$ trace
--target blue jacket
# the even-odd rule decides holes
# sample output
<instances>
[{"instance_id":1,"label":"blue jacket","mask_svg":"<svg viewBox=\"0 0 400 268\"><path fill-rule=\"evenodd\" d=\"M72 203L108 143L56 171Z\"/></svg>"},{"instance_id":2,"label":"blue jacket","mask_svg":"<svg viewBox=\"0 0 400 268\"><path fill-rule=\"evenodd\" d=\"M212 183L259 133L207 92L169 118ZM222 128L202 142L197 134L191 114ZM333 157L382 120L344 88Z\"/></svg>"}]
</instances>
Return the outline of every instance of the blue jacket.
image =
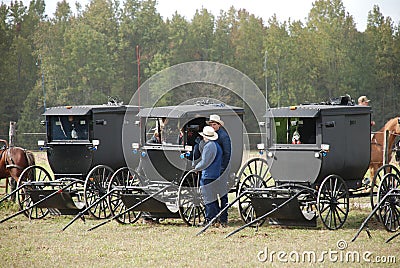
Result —
<instances>
[{"instance_id":1,"label":"blue jacket","mask_svg":"<svg viewBox=\"0 0 400 268\"><path fill-rule=\"evenodd\" d=\"M229 136L225 129L224 130L221 126L217 132L218 136L217 143L221 146L223 153L222 165L221 167L222 169L221 174L227 168L231 157L231 141Z\"/></svg>"},{"instance_id":2,"label":"blue jacket","mask_svg":"<svg viewBox=\"0 0 400 268\"><path fill-rule=\"evenodd\" d=\"M195 166L195 170L202 171L202 179L216 179L220 176L221 172L222 156L223 155L222 150L218 143L214 141L209 141L205 143L205 144L201 154L201 161Z\"/></svg>"}]
</instances>

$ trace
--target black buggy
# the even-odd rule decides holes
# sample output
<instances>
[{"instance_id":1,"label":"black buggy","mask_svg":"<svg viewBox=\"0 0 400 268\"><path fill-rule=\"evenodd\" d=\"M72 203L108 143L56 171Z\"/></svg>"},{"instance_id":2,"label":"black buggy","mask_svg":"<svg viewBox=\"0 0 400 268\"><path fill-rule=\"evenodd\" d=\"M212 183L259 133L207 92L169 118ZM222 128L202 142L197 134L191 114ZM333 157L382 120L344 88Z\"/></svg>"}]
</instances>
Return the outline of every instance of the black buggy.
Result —
<instances>
[{"instance_id":1,"label":"black buggy","mask_svg":"<svg viewBox=\"0 0 400 268\"><path fill-rule=\"evenodd\" d=\"M19 179L16 190L18 202L21 210L14 216L23 213L31 219L41 219L49 213L57 215L76 215L86 207L92 207L87 211L95 218L103 219L111 216L106 199L101 199L107 191L109 179L116 169L126 165L123 153L122 142L122 131L123 127L129 128L131 132L131 142L139 142L139 127L135 124L138 107L110 103L105 105L64 106L48 108L44 114L46 120L42 122L46 129L46 141L38 141L41 150L47 151L47 157L51 172L40 166L30 166L23 171ZM138 163L138 158L132 157L129 161ZM131 121L124 120L126 114L130 115ZM93 202L97 202L97 206L91 206Z\"/></svg>"},{"instance_id":2,"label":"black buggy","mask_svg":"<svg viewBox=\"0 0 400 268\"><path fill-rule=\"evenodd\" d=\"M302 105L267 109L265 126L266 132L264 143L258 145L259 151L266 156L251 159L241 168L237 201L240 215L246 224L241 229L250 225L261 224L267 219L270 224L302 226L315 226L318 215L325 227L333 230L341 227L345 223L349 210L349 198L359 196L369 196L370 182L364 179L370 160L370 136L371 108L364 106L355 106L345 102L340 105L340 101L337 105L327 104Z\"/></svg>"},{"instance_id":3,"label":"black buggy","mask_svg":"<svg viewBox=\"0 0 400 268\"><path fill-rule=\"evenodd\" d=\"M232 187L236 182L235 174L240 167L243 153L243 127L242 122L243 108L227 106L223 104L216 104L200 102L192 105L185 105L149 108L141 109L137 116L140 118L141 132L140 142L130 144L130 153L140 155L140 161L138 166L129 162L127 167L119 169L113 174L108 187L108 203L114 217L92 228L96 228L114 219L120 223L135 223L143 213L148 217L155 219L172 218L181 218L187 225L194 226L204 221L204 207L199 188L199 174L193 171L193 151L201 132L211 114L218 114L225 123L225 128L230 136L232 145L230 183Z\"/></svg>"}]
</instances>

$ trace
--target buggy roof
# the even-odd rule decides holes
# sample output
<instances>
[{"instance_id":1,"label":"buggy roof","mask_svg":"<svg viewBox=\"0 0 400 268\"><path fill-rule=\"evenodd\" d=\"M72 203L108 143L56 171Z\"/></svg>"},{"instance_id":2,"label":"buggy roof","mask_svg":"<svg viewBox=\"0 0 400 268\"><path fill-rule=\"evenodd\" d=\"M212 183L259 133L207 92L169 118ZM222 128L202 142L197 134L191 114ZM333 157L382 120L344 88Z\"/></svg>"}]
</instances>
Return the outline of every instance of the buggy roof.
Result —
<instances>
[{"instance_id":1,"label":"buggy roof","mask_svg":"<svg viewBox=\"0 0 400 268\"><path fill-rule=\"evenodd\" d=\"M274 108L268 108L266 115L267 118L280 117L312 117L310 118L319 117L322 115L338 115L361 114L371 114L371 107L367 106L353 105L355 106L339 105L300 105L298 106L294 106Z\"/></svg>"},{"instance_id":2,"label":"buggy roof","mask_svg":"<svg viewBox=\"0 0 400 268\"><path fill-rule=\"evenodd\" d=\"M145 108L141 110L138 114L139 117L155 117L178 118L189 118L208 117L212 114L224 115L237 114L244 114L244 109L240 107L229 106L222 104L194 104L192 105L166 106L162 107Z\"/></svg>"},{"instance_id":3,"label":"buggy roof","mask_svg":"<svg viewBox=\"0 0 400 268\"><path fill-rule=\"evenodd\" d=\"M90 113L117 113L129 111L136 112L140 111L138 106L116 105L109 105L106 104L102 105L86 105L70 106L66 106L50 107L42 114L46 116L51 116L55 115L59 116L66 115L86 115Z\"/></svg>"}]
</instances>

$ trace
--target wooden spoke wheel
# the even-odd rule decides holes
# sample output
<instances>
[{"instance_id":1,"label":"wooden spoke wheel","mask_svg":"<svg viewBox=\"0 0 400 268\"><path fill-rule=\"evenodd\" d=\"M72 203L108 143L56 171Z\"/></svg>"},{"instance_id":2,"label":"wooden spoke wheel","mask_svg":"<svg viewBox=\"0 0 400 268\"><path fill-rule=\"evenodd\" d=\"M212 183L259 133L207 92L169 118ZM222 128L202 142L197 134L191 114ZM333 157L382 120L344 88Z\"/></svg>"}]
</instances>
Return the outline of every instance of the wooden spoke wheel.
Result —
<instances>
[{"instance_id":1,"label":"wooden spoke wheel","mask_svg":"<svg viewBox=\"0 0 400 268\"><path fill-rule=\"evenodd\" d=\"M204 204L200 190L200 172L198 173L190 171L183 177L180 183L178 191L178 201L179 213L182 219L187 225L192 226L196 226L200 224L205 222L205 208Z\"/></svg>"},{"instance_id":2,"label":"wooden spoke wheel","mask_svg":"<svg viewBox=\"0 0 400 268\"><path fill-rule=\"evenodd\" d=\"M50 175L42 166L29 166L22 172L17 183L17 188L25 184L17 193L17 199L20 209L23 210L33 205L34 203L31 197L30 192L37 190L41 190L48 189L52 190L54 188L47 183L53 180ZM31 219L40 219L46 216L49 212L48 208L41 208L36 206L24 212L24 215Z\"/></svg>"},{"instance_id":3,"label":"wooden spoke wheel","mask_svg":"<svg viewBox=\"0 0 400 268\"><path fill-rule=\"evenodd\" d=\"M269 168L268 164L266 160L262 158L254 158L249 160L243 165L238 174L238 181L236 185L236 192L238 195L239 188L242 182L250 175L257 175L258 178L262 178L260 179L265 182L266 187L276 186L275 185L275 183L271 176L269 172Z\"/></svg>"},{"instance_id":4,"label":"wooden spoke wheel","mask_svg":"<svg viewBox=\"0 0 400 268\"><path fill-rule=\"evenodd\" d=\"M108 197L108 201L112 216L121 215L115 219L118 223L125 224L133 224L140 218L142 213L137 211L133 211L125 212L128 208L124 204L122 200L122 194L134 194L139 192L133 188L141 185L139 175L135 172L131 170L127 167L124 167L117 170L112 176L108 185L108 194L113 190L113 191Z\"/></svg>"},{"instance_id":5,"label":"wooden spoke wheel","mask_svg":"<svg viewBox=\"0 0 400 268\"><path fill-rule=\"evenodd\" d=\"M385 201L381 204L378 210L379 212L379 216L381 221L389 232L394 232L398 230L400 226L400 196L392 195L387 197ZM392 173L387 173L383 178L379 187L378 194L378 202L380 202L391 189L400 189L400 181L399 177Z\"/></svg>"},{"instance_id":6,"label":"wooden spoke wheel","mask_svg":"<svg viewBox=\"0 0 400 268\"><path fill-rule=\"evenodd\" d=\"M238 201L238 210L240 215L242 219L246 224L252 221L257 218L254 208L251 202L251 197L257 195L257 188L266 188L266 183L260 175L254 174L250 174L241 183L237 193L238 196L244 193L244 194ZM260 226L265 222L264 218L263 220L256 224Z\"/></svg>"},{"instance_id":7,"label":"wooden spoke wheel","mask_svg":"<svg viewBox=\"0 0 400 268\"><path fill-rule=\"evenodd\" d=\"M345 222L347 218L349 211L349 193L348 188L344 180L340 177L336 175L331 175L325 178L319 188L317 199L318 212L324 226L331 230L335 230L341 228Z\"/></svg>"},{"instance_id":8,"label":"wooden spoke wheel","mask_svg":"<svg viewBox=\"0 0 400 268\"><path fill-rule=\"evenodd\" d=\"M373 210L378 202L379 202L378 193L381 183L386 174L393 174L397 176L398 177L400 177L400 172L397 167L394 166L390 164L388 164L381 166L376 172L376 173L373 178L371 183L370 198L371 206L372 210ZM375 217L379 222L380 220L380 216L376 214Z\"/></svg>"},{"instance_id":9,"label":"wooden spoke wheel","mask_svg":"<svg viewBox=\"0 0 400 268\"><path fill-rule=\"evenodd\" d=\"M85 205L88 207L94 204L89 210L89 212L94 218L101 219L105 219L111 216L111 212L108 206L108 202L107 198L100 200L107 192L109 182L114 171L110 167L103 165L98 165L91 170L88 174L85 181L84 188Z\"/></svg>"}]
</instances>

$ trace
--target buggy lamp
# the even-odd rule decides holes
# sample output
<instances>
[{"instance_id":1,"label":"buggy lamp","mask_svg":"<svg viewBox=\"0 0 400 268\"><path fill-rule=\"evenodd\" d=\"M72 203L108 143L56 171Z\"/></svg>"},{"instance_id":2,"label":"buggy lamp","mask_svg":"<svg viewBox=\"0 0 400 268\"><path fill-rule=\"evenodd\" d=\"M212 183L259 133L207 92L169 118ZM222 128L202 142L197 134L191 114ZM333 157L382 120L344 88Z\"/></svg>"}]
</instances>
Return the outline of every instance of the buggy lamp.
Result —
<instances>
[{"instance_id":1,"label":"buggy lamp","mask_svg":"<svg viewBox=\"0 0 400 268\"><path fill-rule=\"evenodd\" d=\"M132 143L131 147L132 145L132 150L134 154L137 154L138 152L139 147L139 143Z\"/></svg>"},{"instance_id":2,"label":"buggy lamp","mask_svg":"<svg viewBox=\"0 0 400 268\"><path fill-rule=\"evenodd\" d=\"M38 142L39 150L42 151L50 148L51 147L47 147L45 141L43 140L38 140Z\"/></svg>"},{"instance_id":3,"label":"buggy lamp","mask_svg":"<svg viewBox=\"0 0 400 268\"><path fill-rule=\"evenodd\" d=\"M88 147L89 150L95 151L97 150L97 146L101 143L100 142L99 140L92 140L92 146Z\"/></svg>"},{"instance_id":4,"label":"buggy lamp","mask_svg":"<svg viewBox=\"0 0 400 268\"><path fill-rule=\"evenodd\" d=\"M321 144L321 149L320 151L315 153L315 158L319 158L324 157L326 156L330 149L330 145L328 144Z\"/></svg>"},{"instance_id":5,"label":"buggy lamp","mask_svg":"<svg viewBox=\"0 0 400 268\"><path fill-rule=\"evenodd\" d=\"M264 150L265 150L265 144L263 143L259 144L257 144L257 149L259 150L259 154L262 155Z\"/></svg>"},{"instance_id":6,"label":"buggy lamp","mask_svg":"<svg viewBox=\"0 0 400 268\"><path fill-rule=\"evenodd\" d=\"M270 158L273 158L274 156L273 152L269 151L271 152L268 152L267 156Z\"/></svg>"},{"instance_id":7,"label":"buggy lamp","mask_svg":"<svg viewBox=\"0 0 400 268\"><path fill-rule=\"evenodd\" d=\"M330 150L330 145L328 144L321 144L321 150L326 151L324 152L329 152Z\"/></svg>"}]
</instances>

